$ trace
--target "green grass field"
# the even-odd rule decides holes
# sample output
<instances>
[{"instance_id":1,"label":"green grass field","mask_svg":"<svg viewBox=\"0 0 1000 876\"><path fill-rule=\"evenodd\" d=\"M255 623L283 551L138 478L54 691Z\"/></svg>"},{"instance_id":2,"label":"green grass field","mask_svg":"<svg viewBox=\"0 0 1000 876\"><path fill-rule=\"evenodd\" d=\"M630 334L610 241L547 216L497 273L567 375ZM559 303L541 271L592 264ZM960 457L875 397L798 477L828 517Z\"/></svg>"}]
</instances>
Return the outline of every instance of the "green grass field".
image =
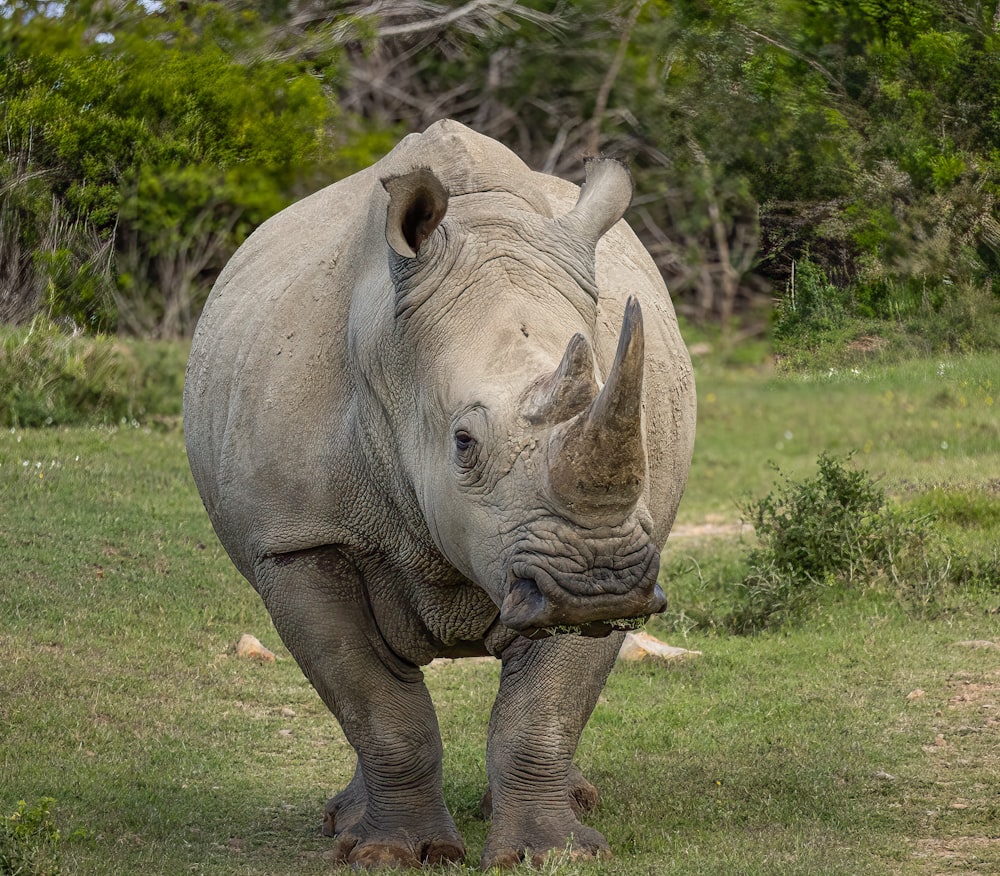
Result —
<instances>
[{"instance_id":1,"label":"green grass field","mask_svg":"<svg viewBox=\"0 0 1000 876\"><path fill-rule=\"evenodd\" d=\"M773 488L772 461L792 478L810 473L820 452L849 453L901 502L934 511L951 542L978 556L997 551L1000 517L1000 366L994 357L972 357L798 376L698 362L700 431L691 481L664 564L671 620L653 619L651 632L704 654L679 664L618 664L584 736L578 761L603 794L590 822L606 834L617 857L595 866L551 861L545 872L564 874L984 874L1000 872L1000 585L951 594L936 611L916 614L880 590L827 601L803 623L748 638L685 628L684 608L728 598L751 535L737 527L739 498ZM304 874L328 872L332 843L316 833L324 800L349 779L354 761L339 729L279 642L254 592L235 572L214 537L187 470L180 425L0 431L0 815L50 796L61 839L20 838L36 873L105 874L137 873ZM469 848L468 872L474 869L488 828L476 815L483 787L486 723L498 675L496 664L459 662L431 666L426 672L444 735L446 796ZM243 632L253 633L280 656L274 665L237 659L234 645Z\"/></svg>"}]
</instances>

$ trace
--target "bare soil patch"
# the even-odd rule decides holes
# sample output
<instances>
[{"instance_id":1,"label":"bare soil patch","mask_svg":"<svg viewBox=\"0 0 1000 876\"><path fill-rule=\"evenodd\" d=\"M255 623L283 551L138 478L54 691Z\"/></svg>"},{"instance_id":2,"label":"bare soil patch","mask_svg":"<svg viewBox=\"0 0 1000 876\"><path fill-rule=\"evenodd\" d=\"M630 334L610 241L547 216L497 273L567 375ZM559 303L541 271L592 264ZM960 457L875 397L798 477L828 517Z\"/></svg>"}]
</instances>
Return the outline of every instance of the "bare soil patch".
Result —
<instances>
[{"instance_id":1,"label":"bare soil patch","mask_svg":"<svg viewBox=\"0 0 1000 876\"><path fill-rule=\"evenodd\" d=\"M962 672L947 679L941 705L934 713L933 724L934 740L922 747L931 765L934 785L926 820L926 835L915 840L913 858L920 868L918 872L932 876L984 876L1000 872L1000 824L993 815L1000 804L1000 672L999 668L984 673ZM955 643L960 646L982 648L995 644L991 639ZM963 796L954 796L951 788L963 787Z\"/></svg>"},{"instance_id":2,"label":"bare soil patch","mask_svg":"<svg viewBox=\"0 0 1000 876\"><path fill-rule=\"evenodd\" d=\"M709 538L713 537L753 535L753 526L741 520L734 521L721 515L706 515L701 523L674 524L668 539Z\"/></svg>"}]
</instances>

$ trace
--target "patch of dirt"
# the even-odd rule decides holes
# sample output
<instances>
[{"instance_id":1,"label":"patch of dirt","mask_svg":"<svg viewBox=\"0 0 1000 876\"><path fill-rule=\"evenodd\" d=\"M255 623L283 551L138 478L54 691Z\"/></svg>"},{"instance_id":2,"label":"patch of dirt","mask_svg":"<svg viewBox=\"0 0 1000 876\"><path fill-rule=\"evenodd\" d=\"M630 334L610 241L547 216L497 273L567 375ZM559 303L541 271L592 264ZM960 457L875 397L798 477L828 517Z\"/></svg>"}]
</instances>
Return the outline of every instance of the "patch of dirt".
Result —
<instances>
[{"instance_id":1,"label":"patch of dirt","mask_svg":"<svg viewBox=\"0 0 1000 876\"><path fill-rule=\"evenodd\" d=\"M927 811L928 820L922 837L914 839L913 857L924 865L919 872L928 876L982 876L1000 872L1000 831L987 828L980 835L971 835L996 804L996 777L1000 772L1000 669L986 672L960 672L948 679L946 692L934 717L932 733L938 734L922 748L932 765L935 789L927 802L934 808ZM955 643L968 647L983 647L984 640ZM950 830L958 835L945 836ZM953 796L957 790L964 796Z\"/></svg>"},{"instance_id":2,"label":"patch of dirt","mask_svg":"<svg viewBox=\"0 0 1000 876\"><path fill-rule=\"evenodd\" d=\"M960 673L948 680L948 687L954 692L947 702L950 709L972 708L988 711L992 710L1000 713L1000 668L984 674L976 673Z\"/></svg>"},{"instance_id":3,"label":"patch of dirt","mask_svg":"<svg viewBox=\"0 0 1000 876\"><path fill-rule=\"evenodd\" d=\"M1000 685L987 683L963 682L957 686L956 693L949 699L948 704L952 709L977 706L984 709L997 709L1000 690Z\"/></svg>"},{"instance_id":4,"label":"patch of dirt","mask_svg":"<svg viewBox=\"0 0 1000 876\"><path fill-rule=\"evenodd\" d=\"M669 539L680 538L705 538L727 536L739 536L744 535L753 536L753 527L746 522L729 520L721 515L706 515L702 523L692 524L676 524L672 529L669 535Z\"/></svg>"},{"instance_id":5,"label":"patch of dirt","mask_svg":"<svg viewBox=\"0 0 1000 876\"><path fill-rule=\"evenodd\" d=\"M847 345L848 349L855 352L867 353L880 351L887 346L887 340L878 336L863 336L854 340Z\"/></svg>"},{"instance_id":6,"label":"patch of dirt","mask_svg":"<svg viewBox=\"0 0 1000 876\"><path fill-rule=\"evenodd\" d=\"M916 841L915 857L927 859L932 863L934 876L946 873L950 876L985 876L989 873L995 873L994 867L1000 859L1000 837L966 836L944 838L922 839Z\"/></svg>"}]
</instances>

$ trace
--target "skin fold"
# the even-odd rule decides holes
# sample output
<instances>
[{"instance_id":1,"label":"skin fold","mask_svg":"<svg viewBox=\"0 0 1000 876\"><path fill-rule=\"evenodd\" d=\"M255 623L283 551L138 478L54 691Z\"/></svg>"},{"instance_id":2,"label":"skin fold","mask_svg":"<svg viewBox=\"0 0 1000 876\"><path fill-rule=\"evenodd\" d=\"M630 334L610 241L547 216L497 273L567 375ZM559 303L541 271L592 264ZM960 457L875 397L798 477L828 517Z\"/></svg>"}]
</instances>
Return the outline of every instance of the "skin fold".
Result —
<instances>
[{"instance_id":1,"label":"skin fold","mask_svg":"<svg viewBox=\"0 0 1000 876\"><path fill-rule=\"evenodd\" d=\"M494 655L502 661L501 683L488 727L486 808L493 820L481 861L485 867L541 860L553 848L584 857L609 855L605 838L577 818L597 797L571 759L613 663L626 628L666 605L657 581L659 558L685 485L693 447L695 412L693 372L666 289L651 259L622 220L633 192L627 169L612 160L589 160L584 188L532 171L504 146L446 120L404 140L379 163L298 202L259 227L224 269L206 305L194 337L185 386L184 415L189 463L210 518L231 559L262 597L283 641L341 725L358 758L353 781L327 804L323 822L341 860L369 868L463 860L466 850L442 796L442 747L437 720L419 668L438 656Z\"/></svg>"}]
</instances>

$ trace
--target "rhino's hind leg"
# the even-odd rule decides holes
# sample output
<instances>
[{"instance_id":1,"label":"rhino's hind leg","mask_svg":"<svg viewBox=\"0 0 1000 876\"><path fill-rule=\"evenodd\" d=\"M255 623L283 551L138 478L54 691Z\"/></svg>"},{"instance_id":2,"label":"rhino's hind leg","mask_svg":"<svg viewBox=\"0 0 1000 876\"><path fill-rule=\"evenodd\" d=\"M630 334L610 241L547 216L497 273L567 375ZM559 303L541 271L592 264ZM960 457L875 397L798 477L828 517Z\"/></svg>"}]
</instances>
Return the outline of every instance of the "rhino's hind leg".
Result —
<instances>
[{"instance_id":1,"label":"rhino's hind leg","mask_svg":"<svg viewBox=\"0 0 1000 876\"><path fill-rule=\"evenodd\" d=\"M492 803L492 824L482 856L482 867L511 866L523 860L539 865L550 852L570 849L571 857L609 857L610 849L602 834L578 821L581 801L572 797L577 775L586 782L571 763L579 738L617 656L623 635L614 634L602 640L565 635L533 642L517 638L504 653L500 688L491 717L487 747L487 767Z\"/></svg>"},{"instance_id":2,"label":"rhino's hind leg","mask_svg":"<svg viewBox=\"0 0 1000 876\"><path fill-rule=\"evenodd\" d=\"M328 707L337 718L358 756L358 766L349 787L327 804L328 827L336 836L335 858L362 867L410 867L465 859L465 847L444 801L442 783L442 746L435 713L420 670L401 660L387 647L372 619L360 577L353 565L335 548L330 547L264 559L255 570L256 585L285 644Z\"/></svg>"}]
</instances>

